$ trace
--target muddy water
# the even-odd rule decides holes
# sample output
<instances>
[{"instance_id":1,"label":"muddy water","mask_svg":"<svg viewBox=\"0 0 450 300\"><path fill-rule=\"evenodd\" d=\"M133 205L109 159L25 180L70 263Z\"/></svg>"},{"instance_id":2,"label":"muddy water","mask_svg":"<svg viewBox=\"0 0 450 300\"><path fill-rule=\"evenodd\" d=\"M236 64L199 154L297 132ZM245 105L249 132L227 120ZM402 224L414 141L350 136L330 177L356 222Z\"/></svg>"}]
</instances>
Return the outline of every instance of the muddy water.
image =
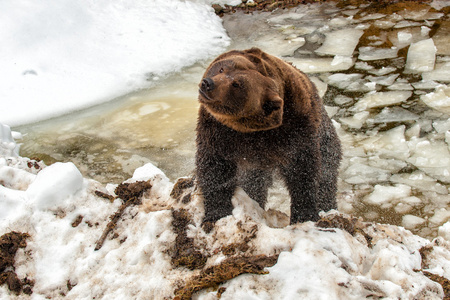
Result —
<instances>
[{"instance_id":1,"label":"muddy water","mask_svg":"<svg viewBox=\"0 0 450 300\"><path fill-rule=\"evenodd\" d=\"M339 6L331 3L302 6L295 9L255 13L249 16L241 12L223 17L224 24L232 40L231 48L245 48L257 46L268 52L283 57L310 75L320 90L329 113L335 121L344 147L344 154L339 181L339 210L359 216L369 220L401 225L425 237L437 236L439 227L450 219L450 197L448 192L450 181L450 129L448 96L450 51L448 9L434 1L433 7L428 4L367 5ZM202 63L186 69L181 73L153 82L154 87L128 95L104 105L41 123L14 129L24 134L21 156L42 158L47 164L57 161L73 161L86 176L102 182L120 182L131 176L134 169L148 162L152 162L163 170L172 180L190 173L194 167L197 84L207 63ZM272 191L268 207L288 211L288 199L282 186L278 184ZM418 55L408 55L410 45L431 38L438 52L424 44ZM433 61L431 65L416 57L431 57Z\"/></svg>"}]
</instances>

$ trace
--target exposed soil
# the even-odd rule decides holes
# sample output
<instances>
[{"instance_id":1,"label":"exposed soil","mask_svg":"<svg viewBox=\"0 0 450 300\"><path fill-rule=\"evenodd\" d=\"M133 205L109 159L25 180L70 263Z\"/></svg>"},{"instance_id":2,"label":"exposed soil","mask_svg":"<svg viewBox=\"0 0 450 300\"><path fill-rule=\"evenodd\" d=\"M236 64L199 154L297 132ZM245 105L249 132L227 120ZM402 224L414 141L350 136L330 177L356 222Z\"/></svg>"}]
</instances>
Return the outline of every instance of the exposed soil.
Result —
<instances>
[{"instance_id":1,"label":"exposed soil","mask_svg":"<svg viewBox=\"0 0 450 300\"><path fill-rule=\"evenodd\" d=\"M266 267L270 267L276 264L279 255L270 256L258 255L259 256L245 257L233 257L225 259L222 263L202 270L199 275L194 277L182 287L176 290L174 300L186 300L191 299L194 293L206 288L217 288L218 285L245 273L260 274L267 274ZM219 297L225 290L221 289L218 293Z\"/></svg>"},{"instance_id":2,"label":"exposed soil","mask_svg":"<svg viewBox=\"0 0 450 300\"><path fill-rule=\"evenodd\" d=\"M108 235L116 226L126 208L131 205L141 205L141 198L144 193L153 186L147 181L138 181L131 183L123 183L119 184L115 190L117 197L123 200L123 204L119 208L117 212L110 217L110 221L107 225L102 235L96 243L95 250L99 250L102 246ZM109 199L111 201L116 198L104 193L96 191L96 195L105 198Z\"/></svg>"},{"instance_id":3,"label":"exposed soil","mask_svg":"<svg viewBox=\"0 0 450 300\"><path fill-rule=\"evenodd\" d=\"M251 13L257 11L273 11L277 9L285 9L292 8L297 6L311 3L338 2L338 5L357 5L370 3L378 8L387 6L398 3L405 6L411 5L411 3L428 3L432 0L350 0L346 1L308 0L254 0L253 2L245 0L242 0L242 3L234 6L226 5L222 6L218 4L214 4L212 5L217 15L222 16L225 14L234 13L238 11L242 11L245 13Z\"/></svg>"},{"instance_id":4,"label":"exposed soil","mask_svg":"<svg viewBox=\"0 0 450 300\"><path fill-rule=\"evenodd\" d=\"M173 218L172 225L174 231L177 235L175 242L174 249L171 250L172 264L176 267L185 267L191 270L200 269L204 267L207 260L207 256L203 255L196 247L194 244L194 239L187 237L187 226L192 223L191 218L188 212L184 208L179 210L173 210L172 213Z\"/></svg>"},{"instance_id":5,"label":"exposed soil","mask_svg":"<svg viewBox=\"0 0 450 300\"><path fill-rule=\"evenodd\" d=\"M443 300L450 300L450 280L444 277L425 271L422 271L422 273L430 279L438 283L442 286L444 293L444 295Z\"/></svg>"},{"instance_id":6,"label":"exposed soil","mask_svg":"<svg viewBox=\"0 0 450 300\"><path fill-rule=\"evenodd\" d=\"M32 289L34 285L34 281L30 280L27 278L20 280L15 272L15 254L19 248L25 248L27 245L26 239L30 237L30 234L12 231L1 236L0 239L0 285L7 284L8 288L17 295L18 295L22 292L29 295L32 294Z\"/></svg>"}]
</instances>

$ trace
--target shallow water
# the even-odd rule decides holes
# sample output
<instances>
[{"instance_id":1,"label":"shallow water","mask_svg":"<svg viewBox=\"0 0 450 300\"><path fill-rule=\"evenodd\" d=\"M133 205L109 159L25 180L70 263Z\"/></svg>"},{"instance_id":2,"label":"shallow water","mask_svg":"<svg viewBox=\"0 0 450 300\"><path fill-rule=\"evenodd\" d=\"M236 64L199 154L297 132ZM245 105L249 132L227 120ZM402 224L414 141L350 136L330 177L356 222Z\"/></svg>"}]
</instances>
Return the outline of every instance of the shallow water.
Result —
<instances>
[{"instance_id":1,"label":"shallow water","mask_svg":"<svg viewBox=\"0 0 450 300\"><path fill-rule=\"evenodd\" d=\"M448 191L450 180L450 142L449 101L450 63L448 8L433 8L428 5L354 6L339 7L331 3L302 6L294 9L252 14L238 13L224 16L224 24L232 41L230 48L245 48L257 46L268 52L283 57L311 76L321 92L329 113L335 121L344 147L344 159L341 166L338 200L340 210L370 220L402 225L416 233L428 237L436 236L438 227L450 219L450 198ZM134 169L148 162L152 162L163 170L172 180L189 174L194 167L197 86L207 62L186 69L182 72L152 83L154 87L128 95L104 105L55 119L14 129L25 134L20 155L43 159L47 164L57 161L73 161L85 176L104 182L120 182L131 176ZM273 189L268 207L289 210L285 191L278 186ZM427 44L431 37L436 50ZM435 88L440 84L445 84L439 89Z\"/></svg>"}]
</instances>

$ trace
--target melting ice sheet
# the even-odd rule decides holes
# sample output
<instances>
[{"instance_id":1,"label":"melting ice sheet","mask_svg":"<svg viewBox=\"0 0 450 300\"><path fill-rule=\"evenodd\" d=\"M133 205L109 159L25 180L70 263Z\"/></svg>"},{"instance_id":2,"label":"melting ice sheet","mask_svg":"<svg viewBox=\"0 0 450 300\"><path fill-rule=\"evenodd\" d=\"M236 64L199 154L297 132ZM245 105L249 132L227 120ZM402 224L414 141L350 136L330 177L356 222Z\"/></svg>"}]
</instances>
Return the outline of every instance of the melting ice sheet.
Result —
<instances>
[{"instance_id":1,"label":"melting ice sheet","mask_svg":"<svg viewBox=\"0 0 450 300\"><path fill-rule=\"evenodd\" d=\"M229 40L219 18L211 7L201 1L196 2L175 0L140 1L68 1L64 0L56 2L44 0L37 2L25 0L13 2L3 1L0 5L0 39L3 45L0 50L1 80L0 101L2 108L0 112L0 122L14 126L54 117L110 100L126 93L150 86L153 78L177 71L198 61L219 54L229 44Z\"/></svg>"}]
</instances>

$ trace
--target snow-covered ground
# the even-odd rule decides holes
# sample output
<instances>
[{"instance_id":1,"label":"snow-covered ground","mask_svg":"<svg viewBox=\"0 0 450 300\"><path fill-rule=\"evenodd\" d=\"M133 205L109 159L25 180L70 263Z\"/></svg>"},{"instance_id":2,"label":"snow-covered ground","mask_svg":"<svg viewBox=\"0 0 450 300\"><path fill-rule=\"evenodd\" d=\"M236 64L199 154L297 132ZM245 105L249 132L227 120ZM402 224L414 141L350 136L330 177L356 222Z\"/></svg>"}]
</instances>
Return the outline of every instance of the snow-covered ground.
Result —
<instances>
[{"instance_id":1,"label":"snow-covered ground","mask_svg":"<svg viewBox=\"0 0 450 300\"><path fill-rule=\"evenodd\" d=\"M0 101L4 109L0 109L0 122L14 126L50 118L101 103L135 90L148 87L160 77L179 70L198 61L221 53L230 42L218 16L206 1L157 0L153 1L94 1L88 0L76 1L62 0L57 2L46 0L35 1L21 0L13 2L5 1L0 2L0 39L3 45L0 50L1 80Z\"/></svg>"},{"instance_id":2,"label":"snow-covered ground","mask_svg":"<svg viewBox=\"0 0 450 300\"><path fill-rule=\"evenodd\" d=\"M193 293L193 299L216 299L218 293L225 299L364 299L368 297L388 299L442 299L445 292L438 281L450 277L450 229L448 224L442 227L442 236L430 242L400 227L364 222L333 212L328 213L320 224L311 222L279 228L279 224L288 221L287 216L273 211L265 212L241 190L237 190L233 203L235 207L233 215L219 220L211 234L205 234L199 225L203 214L201 199L192 188L178 190L178 201L170 196L174 186L162 172L151 164L138 168L127 182L147 181L153 186L142 195L142 204L126 208L101 248L96 251L95 246L111 217L123 203L119 197L112 201L96 195L97 190L114 196L116 185L106 185L84 178L73 163L58 163L48 166L17 156L15 144L8 127L2 125L0 168L0 236L13 231L29 234L25 246L16 251L14 264L4 271L14 271L18 279L25 282L32 299L64 298L73 299L189 299L191 288L197 281L214 286L219 283L220 289L205 288ZM199 269L226 264L223 274L236 273L227 277L218 277L219 267L199 281ZM0 288L0 299L27 298L24 292L12 293L4 283ZM194 252L204 262L195 267L186 263ZM270 264L251 264L256 260L263 260L275 256ZM178 243L180 235L188 243L182 245ZM253 268L258 274L246 273ZM438 276L431 281L430 273Z\"/></svg>"},{"instance_id":3,"label":"snow-covered ground","mask_svg":"<svg viewBox=\"0 0 450 300\"><path fill-rule=\"evenodd\" d=\"M194 295L195 299L215 299L218 292L225 299L363 299L367 297L393 299L443 299L443 290L425 271L450 279L450 122L450 72L449 25L441 9L449 5L449 1L434 1L415 10L399 10L394 13L365 11L364 6L341 9L331 4L301 6L294 10L248 15L227 15L222 23L205 1L171 1L50 2L51 1L0 3L0 36L9 46L0 49L2 87L0 121L12 126L38 120L109 100L126 92L160 83L162 77L187 67L177 78L177 87L195 95L195 77L204 70L193 62L206 62L228 46L245 48L255 45L273 54L281 56L312 76L327 104L344 146L344 158L340 176L339 211L396 224L404 227L359 221L330 212L321 227L311 222L277 229L286 222L286 216L273 210L263 211L241 191L236 192L233 215L219 221L215 230L207 236L199 227L202 211L201 199L191 190L191 196L180 202L169 196L174 183L148 161L157 158L140 156L142 147L159 138L169 145L151 147L162 149L184 145L179 151L192 157L193 145L183 140L195 131L184 122L167 121L171 114L192 113L195 120L195 105L181 101L177 98L137 103L113 113L109 125L97 117L98 123L79 122L59 127L59 123L53 123L57 143L72 143L74 150L87 144L101 153L113 152L112 156L97 156L117 172L129 173L140 166L129 181L149 180L153 188L143 196L142 205L128 207L100 250L93 250L112 214L123 204L119 198L112 201L96 196L95 190L114 194L116 184L103 184L82 176L96 156L90 152L74 163L56 163L49 166L20 156L16 141L21 135L0 124L0 235L13 231L28 233L27 246L18 250L14 265L5 271L15 271L19 279L35 280L32 298L170 299L174 297L177 289L189 284L200 271L192 271L173 262L181 232L193 243L184 253L194 253L207 260L206 267L227 262L229 258L279 255L276 265L266 267L266 275L245 274L221 284L221 290L205 289ZM173 210L185 209L192 220L180 233ZM268 206L282 210L288 206L276 188ZM2 284L0 291L1 300L18 297ZM104 137L112 138L116 149L100 143ZM122 153L131 153L129 160L116 159ZM142 136L132 130L143 125ZM172 87L165 82L161 89L170 91ZM44 139L35 145L49 147ZM431 239L419 237L404 228ZM434 32L436 21L441 26Z\"/></svg>"}]
</instances>

